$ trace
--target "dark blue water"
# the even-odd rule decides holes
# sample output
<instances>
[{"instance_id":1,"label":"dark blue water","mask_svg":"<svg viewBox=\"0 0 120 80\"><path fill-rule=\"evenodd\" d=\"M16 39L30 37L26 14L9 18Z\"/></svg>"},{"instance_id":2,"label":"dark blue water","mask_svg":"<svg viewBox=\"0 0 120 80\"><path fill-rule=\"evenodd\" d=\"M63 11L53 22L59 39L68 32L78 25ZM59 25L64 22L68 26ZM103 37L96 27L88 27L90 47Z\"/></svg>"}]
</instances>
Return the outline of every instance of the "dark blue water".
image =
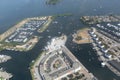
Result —
<instances>
[{"instance_id":1,"label":"dark blue water","mask_svg":"<svg viewBox=\"0 0 120 80\"><path fill-rule=\"evenodd\" d=\"M84 27L85 26L81 23L79 21L80 16L85 15L106 15L110 13L116 14L120 14L119 8L120 6L119 4L120 2L119 0L110 0L112 1L104 0L63 0L59 3L56 5L46 5L45 2L47 0L11 0L0 0L0 33L2 33L15 24L25 18L30 17L47 15L51 15L69 13L73 13L73 16L69 17L62 17L55 19L60 23L56 24L51 24L49 28L47 29L51 32L45 32L39 35L44 37L38 42L38 43L32 50L27 52L23 52L5 51L0 52L0 54L6 54L12 56L12 60L11 60L6 63L0 64L0 66L4 67L8 72L12 73L14 77L10 80L31 80L31 78L30 73L28 68L30 64L30 62L36 58L46 44L46 42L50 40L51 39L47 37L49 36L53 36L51 37L58 36L62 35L57 33L59 32L63 33L67 35L69 39L66 45L85 66L91 72L97 77L101 80L113 80L113 78L119 80L120 80L120 78L116 76L110 70L106 68L101 68L100 66L100 62L99 62L95 53L90 45L77 45L71 42L71 34L73 33L80 28Z\"/></svg>"},{"instance_id":2,"label":"dark blue water","mask_svg":"<svg viewBox=\"0 0 120 80\"><path fill-rule=\"evenodd\" d=\"M83 15L103 15L103 14L105 15L109 13L119 14L120 13L119 9L120 5L119 6L120 1L118 0L110 0L112 1L104 0L62 0L62 2L57 4L58 5L46 5L45 2L47 0L18 0L20 1L16 0L0 0L0 29L1 27L0 32L1 33L3 32L13 25L25 18L29 17L45 15L51 15L65 13L73 13L73 14L82 16Z\"/></svg>"}]
</instances>

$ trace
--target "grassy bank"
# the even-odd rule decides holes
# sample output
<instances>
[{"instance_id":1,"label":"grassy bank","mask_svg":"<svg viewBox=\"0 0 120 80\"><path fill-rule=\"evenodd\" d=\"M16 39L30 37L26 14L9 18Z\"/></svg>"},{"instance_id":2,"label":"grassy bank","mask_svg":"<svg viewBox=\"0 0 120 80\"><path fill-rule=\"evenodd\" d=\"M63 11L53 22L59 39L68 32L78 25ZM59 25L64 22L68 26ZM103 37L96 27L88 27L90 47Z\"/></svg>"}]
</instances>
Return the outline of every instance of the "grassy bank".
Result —
<instances>
[{"instance_id":1,"label":"grassy bank","mask_svg":"<svg viewBox=\"0 0 120 80\"><path fill-rule=\"evenodd\" d=\"M34 80L34 69L35 65L40 58L44 53L47 53L44 51L42 51L35 60L30 63L30 69L32 80Z\"/></svg>"}]
</instances>

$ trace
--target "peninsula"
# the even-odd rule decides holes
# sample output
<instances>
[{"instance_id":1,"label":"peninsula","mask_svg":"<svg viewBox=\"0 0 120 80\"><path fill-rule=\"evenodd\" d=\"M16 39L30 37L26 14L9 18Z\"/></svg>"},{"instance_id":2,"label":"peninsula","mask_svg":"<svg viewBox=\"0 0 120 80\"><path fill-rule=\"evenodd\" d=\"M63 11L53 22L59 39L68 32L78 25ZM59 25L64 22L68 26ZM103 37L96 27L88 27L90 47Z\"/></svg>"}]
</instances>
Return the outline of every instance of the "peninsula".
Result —
<instances>
[{"instance_id":1,"label":"peninsula","mask_svg":"<svg viewBox=\"0 0 120 80\"><path fill-rule=\"evenodd\" d=\"M2 69L4 68L0 68L0 80L10 80L8 79L12 78L12 74L7 72Z\"/></svg>"},{"instance_id":2,"label":"peninsula","mask_svg":"<svg viewBox=\"0 0 120 80\"><path fill-rule=\"evenodd\" d=\"M116 15L106 15L104 16L83 16L80 18L82 22L84 22L86 24L95 24L105 22L120 22L120 16Z\"/></svg>"}]
</instances>

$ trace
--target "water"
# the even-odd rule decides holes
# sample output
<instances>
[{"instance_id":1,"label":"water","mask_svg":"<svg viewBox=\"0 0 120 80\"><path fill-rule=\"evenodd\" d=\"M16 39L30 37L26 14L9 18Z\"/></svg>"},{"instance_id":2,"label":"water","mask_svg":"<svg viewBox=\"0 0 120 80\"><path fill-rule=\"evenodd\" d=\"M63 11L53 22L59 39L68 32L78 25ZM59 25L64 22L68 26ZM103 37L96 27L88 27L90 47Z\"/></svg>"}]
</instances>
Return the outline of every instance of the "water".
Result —
<instances>
[{"instance_id":1,"label":"water","mask_svg":"<svg viewBox=\"0 0 120 80\"><path fill-rule=\"evenodd\" d=\"M82 16L83 15L99 15L111 13L119 14L120 12L119 10L118 10L120 6L119 4L119 0L106 1L104 0L74 0L76 1L72 0L62 0L62 2L58 4L53 6L54 5L46 5L45 2L47 0L18 0L20 1L12 0L13 1L7 0L1 0L0 3L0 33L1 33L7 30L7 29L23 19L29 17L38 16L47 15L51 15L65 13L73 13L73 14Z\"/></svg>"},{"instance_id":2,"label":"water","mask_svg":"<svg viewBox=\"0 0 120 80\"><path fill-rule=\"evenodd\" d=\"M64 13L73 13L74 15L75 16L59 18L58 17L57 21L62 23L55 24L51 24L51 25L48 29L48 31L46 31L39 36L43 36L43 37L34 48L30 51L26 52L21 52L9 51L3 50L5 51L0 52L0 54L4 54L12 56L12 60L11 60L6 63L0 64L0 66L4 67L7 71L13 74L15 76L10 80L31 80L31 78L29 70L29 65L31 61L35 59L42 50L46 43L48 41L53 37L58 36L59 36L63 33L67 35L69 39L66 45L74 54L86 67L86 68L101 80L113 80L113 78L119 80L120 80L120 78L116 76L110 70L106 68L101 68L100 66L100 62L99 62L95 53L90 45L77 45L71 42L71 34L80 28L84 27L84 25L83 24L79 22L79 17L83 15L100 15L107 14L111 13L120 14L120 11L117 9L120 7L119 3L120 1L118 0L109 1L105 0L62 0L62 2L57 4L58 5L46 5L45 2L47 0L11 0L13 1L7 0L1 0L0 3L0 33L2 33L15 24L25 18L30 17L48 15L52 15ZM62 32L61 33L57 33L60 32ZM48 37L49 36L50 36L52 37Z\"/></svg>"}]
</instances>

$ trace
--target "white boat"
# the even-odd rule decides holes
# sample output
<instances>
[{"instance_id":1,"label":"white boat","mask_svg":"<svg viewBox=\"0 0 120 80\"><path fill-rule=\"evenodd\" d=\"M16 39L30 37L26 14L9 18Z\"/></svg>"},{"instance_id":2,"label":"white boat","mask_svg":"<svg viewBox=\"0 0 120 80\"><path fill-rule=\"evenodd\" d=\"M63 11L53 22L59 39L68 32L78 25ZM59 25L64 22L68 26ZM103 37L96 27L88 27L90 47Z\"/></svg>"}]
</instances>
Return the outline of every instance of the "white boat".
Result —
<instances>
[{"instance_id":1,"label":"white boat","mask_svg":"<svg viewBox=\"0 0 120 80\"><path fill-rule=\"evenodd\" d=\"M102 62L101 65L103 67L105 67L106 63L104 62Z\"/></svg>"},{"instance_id":2,"label":"white boat","mask_svg":"<svg viewBox=\"0 0 120 80\"><path fill-rule=\"evenodd\" d=\"M6 55L0 55L0 63L6 62L7 61L11 59L11 57Z\"/></svg>"}]
</instances>

